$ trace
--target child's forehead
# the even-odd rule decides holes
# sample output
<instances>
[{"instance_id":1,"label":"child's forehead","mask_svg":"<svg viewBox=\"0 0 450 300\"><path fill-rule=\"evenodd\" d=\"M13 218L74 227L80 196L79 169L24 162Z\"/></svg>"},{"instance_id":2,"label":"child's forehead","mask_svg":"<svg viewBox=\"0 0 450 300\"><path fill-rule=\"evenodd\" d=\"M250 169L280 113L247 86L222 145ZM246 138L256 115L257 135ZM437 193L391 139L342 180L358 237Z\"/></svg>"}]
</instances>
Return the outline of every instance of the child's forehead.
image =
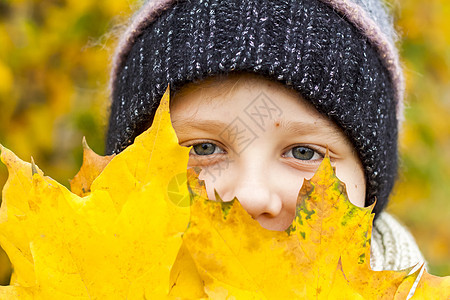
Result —
<instances>
[{"instance_id":1,"label":"child's forehead","mask_svg":"<svg viewBox=\"0 0 450 300\"><path fill-rule=\"evenodd\" d=\"M173 102L188 95L194 95L203 97L205 101L212 102L216 98L220 96L232 96L239 90L248 90L250 89L262 92L269 90L280 92L292 96L296 95L301 96L294 89L290 88L278 81L256 73L248 72L230 72L232 73L212 76L186 84L174 91L172 91L172 96Z\"/></svg>"},{"instance_id":2,"label":"child's forehead","mask_svg":"<svg viewBox=\"0 0 450 300\"><path fill-rule=\"evenodd\" d=\"M179 91L173 98L176 115L175 119L178 126L184 128L183 131L188 131L192 128L216 128L221 131L237 118L248 126L256 124L256 130L267 123L286 135L303 135L312 133L325 134L330 137L348 140L341 128L327 117L319 112L311 103L307 101L296 91L287 87L279 82L256 74L246 73L238 73L223 77L215 77L193 83Z\"/></svg>"}]
</instances>

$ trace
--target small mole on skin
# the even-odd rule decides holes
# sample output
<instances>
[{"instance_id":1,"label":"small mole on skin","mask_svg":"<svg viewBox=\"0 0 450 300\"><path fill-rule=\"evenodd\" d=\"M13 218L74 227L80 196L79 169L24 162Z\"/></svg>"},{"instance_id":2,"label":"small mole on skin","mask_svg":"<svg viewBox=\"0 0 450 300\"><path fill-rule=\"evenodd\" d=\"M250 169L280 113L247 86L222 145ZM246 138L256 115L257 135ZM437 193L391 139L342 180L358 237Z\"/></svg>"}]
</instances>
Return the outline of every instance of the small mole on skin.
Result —
<instances>
[{"instance_id":1,"label":"small mole on skin","mask_svg":"<svg viewBox=\"0 0 450 300\"><path fill-rule=\"evenodd\" d=\"M275 127L279 127L280 126L280 122L277 121L274 123Z\"/></svg>"}]
</instances>

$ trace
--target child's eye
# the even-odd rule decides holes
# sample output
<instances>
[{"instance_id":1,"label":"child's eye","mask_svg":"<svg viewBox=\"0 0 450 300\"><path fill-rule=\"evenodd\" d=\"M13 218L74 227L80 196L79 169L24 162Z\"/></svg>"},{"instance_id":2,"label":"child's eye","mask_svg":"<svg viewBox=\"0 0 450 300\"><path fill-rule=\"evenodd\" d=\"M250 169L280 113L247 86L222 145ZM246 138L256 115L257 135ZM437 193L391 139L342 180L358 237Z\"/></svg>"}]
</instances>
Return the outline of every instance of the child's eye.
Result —
<instances>
[{"instance_id":1,"label":"child's eye","mask_svg":"<svg viewBox=\"0 0 450 300\"><path fill-rule=\"evenodd\" d=\"M191 145L194 147L191 149L191 153L193 151L195 152L190 154L203 155L209 155L219 153L224 153L224 151L218 146L213 143L207 142L202 142L204 143L199 143Z\"/></svg>"},{"instance_id":2,"label":"child's eye","mask_svg":"<svg viewBox=\"0 0 450 300\"><path fill-rule=\"evenodd\" d=\"M290 149L290 150L285 153L285 157L290 157L295 158L301 160L317 160L323 158L323 156L315 150L308 147L302 146L297 146Z\"/></svg>"}]
</instances>

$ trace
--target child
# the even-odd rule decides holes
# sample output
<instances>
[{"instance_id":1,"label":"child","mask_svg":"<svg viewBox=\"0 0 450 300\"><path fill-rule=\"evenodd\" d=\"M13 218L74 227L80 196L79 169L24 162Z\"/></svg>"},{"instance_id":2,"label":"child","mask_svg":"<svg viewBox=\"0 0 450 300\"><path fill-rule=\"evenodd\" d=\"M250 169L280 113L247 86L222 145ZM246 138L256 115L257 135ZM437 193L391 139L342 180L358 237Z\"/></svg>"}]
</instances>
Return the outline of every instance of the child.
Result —
<instances>
[{"instance_id":1,"label":"child","mask_svg":"<svg viewBox=\"0 0 450 300\"><path fill-rule=\"evenodd\" d=\"M379 0L192 0L188 1L154 0L145 3L135 16L121 39L115 55L111 78L112 102L107 142L107 153L118 153L133 142L134 138L151 125L158 102L169 83L172 91L171 118L181 145L191 146L189 166L202 166L200 178L205 180L209 198L214 199L214 188L225 201L237 197L248 212L266 229L285 230L293 219L296 199L304 178L310 178L328 149L339 178L346 184L350 200L356 205L367 206L376 202L374 210L376 217L372 234L371 265L374 270L400 269L412 266L423 259L412 237L402 226L383 210L386 205L397 174L397 145L398 127L402 117L403 79L394 43L395 35L391 21Z\"/></svg>"}]
</instances>

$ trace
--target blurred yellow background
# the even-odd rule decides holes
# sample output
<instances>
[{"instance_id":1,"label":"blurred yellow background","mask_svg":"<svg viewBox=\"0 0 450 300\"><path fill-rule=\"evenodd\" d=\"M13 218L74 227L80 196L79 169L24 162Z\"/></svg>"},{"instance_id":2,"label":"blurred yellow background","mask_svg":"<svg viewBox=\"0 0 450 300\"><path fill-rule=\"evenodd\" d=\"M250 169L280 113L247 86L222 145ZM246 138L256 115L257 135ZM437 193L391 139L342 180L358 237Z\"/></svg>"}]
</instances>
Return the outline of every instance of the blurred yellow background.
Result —
<instances>
[{"instance_id":1,"label":"blurred yellow background","mask_svg":"<svg viewBox=\"0 0 450 300\"><path fill-rule=\"evenodd\" d=\"M97 153L103 153L105 131L107 122L109 58L116 40L111 33L117 24L123 23L133 10L136 0L0 0L0 143L12 150L22 159L29 160L31 156L46 174L68 186L68 182L76 173L82 162L81 138L85 135L89 144ZM393 7L398 30L404 38L400 46L407 79L407 103L406 120L401 137L401 174L388 209L409 227L428 261L430 273L438 275L450 275L450 47L450 2L446 0L409 0L396 3ZM6 256L0 250L0 284L7 284L10 270ZM0 188L4 185L7 178L6 166L0 165Z\"/></svg>"}]
</instances>

